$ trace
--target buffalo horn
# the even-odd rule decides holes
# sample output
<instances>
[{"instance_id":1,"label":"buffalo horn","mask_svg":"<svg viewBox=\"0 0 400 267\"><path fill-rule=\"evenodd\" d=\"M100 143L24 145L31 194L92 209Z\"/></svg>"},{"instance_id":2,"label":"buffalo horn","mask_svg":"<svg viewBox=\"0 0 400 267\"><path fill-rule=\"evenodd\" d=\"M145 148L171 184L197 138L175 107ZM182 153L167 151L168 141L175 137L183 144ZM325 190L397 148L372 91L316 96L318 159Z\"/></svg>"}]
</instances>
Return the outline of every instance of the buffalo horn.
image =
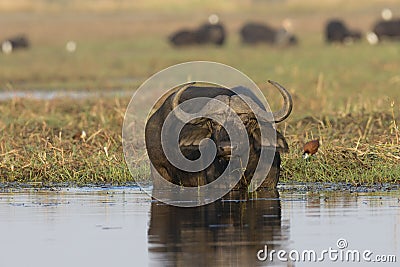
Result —
<instances>
[{"instance_id":1,"label":"buffalo horn","mask_svg":"<svg viewBox=\"0 0 400 267\"><path fill-rule=\"evenodd\" d=\"M270 80L268 82L275 86L279 91L283 97L284 99L284 103L283 108L277 111L272 113L272 114L264 110L249 97L241 94L240 96L246 103L257 117L258 118L264 121L269 121L269 122L273 119L275 123L281 122L289 116L292 110L292 105L293 105L291 96L289 92L282 86L278 83Z\"/></svg>"},{"instance_id":2,"label":"buffalo horn","mask_svg":"<svg viewBox=\"0 0 400 267\"><path fill-rule=\"evenodd\" d=\"M275 122L276 123L280 122L286 119L290 114L292 110L293 104L291 96L289 92L282 86L278 83L274 81L268 80L268 82L275 86L279 91L283 97L284 101L284 103L283 108L273 113L273 117Z\"/></svg>"},{"instance_id":3,"label":"buffalo horn","mask_svg":"<svg viewBox=\"0 0 400 267\"><path fill-rule=\"evenodd\" d=\"M177 91L172 101L172 110L175 110L174 113L175 116L180 120L184 122L187 122L188 119L186 113L183 111L182 111L180 107L178 107L181 96L184 92L187 89L194 84L196 83L194 82L192 82L185 85L180 89Z\"/></svg>"}]
</instances>

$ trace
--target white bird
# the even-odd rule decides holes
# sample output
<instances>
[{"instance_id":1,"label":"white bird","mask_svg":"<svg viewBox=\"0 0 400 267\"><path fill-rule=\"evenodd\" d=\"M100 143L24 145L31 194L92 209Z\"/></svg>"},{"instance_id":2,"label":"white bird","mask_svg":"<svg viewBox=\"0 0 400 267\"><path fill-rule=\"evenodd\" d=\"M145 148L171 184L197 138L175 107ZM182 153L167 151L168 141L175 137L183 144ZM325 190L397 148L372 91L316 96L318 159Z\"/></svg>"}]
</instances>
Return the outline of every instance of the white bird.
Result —
<instances>
[{"instance_id":1,"label":"white bird","mask_svg":"<svg viewBox=\"0 0 400 267\"><path fill-rule=\"evenodd\" d=\"M12 43L9 41L4 41L2 44L2 52L6 54L10 54L12 52L13 48Z\"/></svg>"},{"instance_id":2,"label":"white bird","mask_svg":"<svg viewBox=\"0 0 400 267\"><path fill-rule=\"evenodd\" d=\"M75 41L68 41L66 44L66 50L71 53L75 52L77 47L77 45Z\"/></svg>"},{"instance_id":3,"label":"white bird","mask_svg":"<svg viewBox=\"0 0 400 267\"><path fill-rule=\"evenodd\" d=\"M393 15L391 10L389 8L385 8L381 11L381 15L383 19L383 20L387 21L392 19Z\"/></svg>"},{"instance_id":4,"label":"white bird","mask_svg":"<svg viewBox=\"0 0 400 267\"><path fill-rule=\"evenodd\" d=\"M209 23L213 25L218 24L219 20L219 19L218 15L214 14L211 14L208 18Z\"/></svg>"}]
</instances>

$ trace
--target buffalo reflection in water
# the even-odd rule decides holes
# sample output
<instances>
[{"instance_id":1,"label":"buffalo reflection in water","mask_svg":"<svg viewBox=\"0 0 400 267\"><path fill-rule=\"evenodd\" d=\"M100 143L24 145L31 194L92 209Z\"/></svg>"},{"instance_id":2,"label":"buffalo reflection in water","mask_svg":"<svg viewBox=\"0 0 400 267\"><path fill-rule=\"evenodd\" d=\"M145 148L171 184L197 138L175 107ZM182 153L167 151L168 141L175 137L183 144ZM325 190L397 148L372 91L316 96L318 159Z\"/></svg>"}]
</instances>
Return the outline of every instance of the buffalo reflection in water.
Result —
<instances>
[{"instance_id":1,"label":"buffalo reflection in water","mask_svg":"<svg viewBox=\"0 0 400 267\"><path fill-rule=\"evenodd\" d=\"M257 260L257 252L267 244L269 249L276 249L283 242L282 237L288 237L287 233L282 235L281 220L281 205L278 191L260 191L253 195L238 191L232 191L223 199L204 206L192 208L182 208L168 205L158 202L153 202L151 206L151 215L148 233L149 250L151 265L172 266L252 266L266 263Z\"/></svg>"}]
</instances>

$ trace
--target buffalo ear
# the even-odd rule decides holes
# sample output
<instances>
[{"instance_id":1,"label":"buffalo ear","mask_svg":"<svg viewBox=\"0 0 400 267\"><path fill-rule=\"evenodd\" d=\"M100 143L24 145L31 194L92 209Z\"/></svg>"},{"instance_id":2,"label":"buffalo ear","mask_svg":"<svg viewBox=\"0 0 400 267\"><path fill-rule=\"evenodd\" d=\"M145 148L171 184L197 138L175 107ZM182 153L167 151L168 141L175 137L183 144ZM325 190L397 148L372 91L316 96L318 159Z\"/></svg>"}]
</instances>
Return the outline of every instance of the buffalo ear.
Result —
<instances>
[{"instance_id":1,"label":"buffalo ear","mask_svg":"<svg viewBox=\"0 0 400 267\"><path fill-rule=\"evenodd\" d=\"M289 148L287 143L283 135L278 131L276 131L277 142L276 147L276 151L282 153L284 153L289 152Z\"/></svg>"},{"instance_id":2,"label":"buffalo ear","mask_svg":"<svg viewBox=\"0 0 400 267\"><path fill-rule=\"evenodd\" d=\"M276 152L281 152L281 153L290 151L287 143L284 137L280 132L274 129L270 123L265 124L261 121L266 132L266 136L263 136L263 138L261 141L261 135L259 126L252 129L250 129L250 135L254 140L254 147L256 150L260 150L262 145L263 146L275 146L276 150ZM272 140L271 136L275 136L274 135L275 130L276 132L276 140Z\"/></svg>"},{"instance_id":3,"label":"buffalo ear","mask_svg":"<svg viewBox=\"0 0 400 267\"><path fill-rule=\"evenodd\" d=\"M251 120L248 124L247 129L249 133L250 140L253 139L254 141L254 148L257 150L261 150L261 146L268 147L276 146L276 141L272 138L274 135L275 130L270 123L268 123L260 122L263 124L262 126L265 132L266 133L261 136L261 132L257 121L255 120Z\"/></svg>"}]
</instances>

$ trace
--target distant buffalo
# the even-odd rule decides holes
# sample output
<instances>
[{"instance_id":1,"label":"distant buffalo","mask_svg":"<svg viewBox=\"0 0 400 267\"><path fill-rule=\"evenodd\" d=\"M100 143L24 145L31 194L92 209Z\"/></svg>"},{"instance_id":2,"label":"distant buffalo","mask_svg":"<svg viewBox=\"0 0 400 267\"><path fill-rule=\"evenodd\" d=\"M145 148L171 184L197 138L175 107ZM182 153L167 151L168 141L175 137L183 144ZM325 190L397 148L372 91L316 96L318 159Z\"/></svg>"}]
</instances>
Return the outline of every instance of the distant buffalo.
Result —
<instances>
[{"instance_id":1,"label":"distant buffalo","mask_svg":"<svg viewBox=\"0 0 400 267\"><path fill-rule=\"evenodd\" d=\"M29 40L28 39L25 35L19 35L7 39L3 41L2 42L1 44L2 52L7 54L17 49L25 49L29 48L30 44Z\"/></svg>"},{"instance_id":2,"label":"distant buffalo","mask_svg":"<svg viewBox=\"0 0 400 267\"><path fill-rule=\"evenodd\" d=\"M352 30L348 29L348 28L342 20L335 19L327 22L325 28L325 36L326 42L331 43L347 43L357 41L361 39L361 32L357 30Z\"/></svg>"},{"instance_id":3,"label":"distant buffalo","mask_svg":"<svg viewBox=\"0 0 400 267\"><path fill-rule=\"evenodd\" d=\"M400 40L400 19L395 19L393 20L382 20L377 22L374 26L372 32L367 35L367 37L368 41L372 44L376 44L376 43L385 39L390 40Z\"/></svg>"},{"instance_id":4,"label":"distant buffalo","mask_svg":"<svg viewBox=\"0 0 400 267\"><path fill-rule=\"evenodd\" d=\"M241 38L243 43L248 44L253 44L264 43L272 45L296 45L298 42L297 37L291 33L290 33L288 29L284 27L277 29L272 28L268 25L258 23L250 22L252 23L247 23L241 28L240 32Z\"/></svg>"},{"instance_id":5,"label":"distant buffalo","mask_svg":"<svg viewBox=\"0 0 400 267\"><path fill-rule=\"evenodd\" d=\"M181 31L176 32L169 37L169 41L175 46L201 45L208 44L214 44L219 46L223 45L226 37L226 32L224 27L221 23L215 22L217 23L206 23L202 25L196 29L191 30L187 29L179 30Z\"/></svg>"}]
</instances>

